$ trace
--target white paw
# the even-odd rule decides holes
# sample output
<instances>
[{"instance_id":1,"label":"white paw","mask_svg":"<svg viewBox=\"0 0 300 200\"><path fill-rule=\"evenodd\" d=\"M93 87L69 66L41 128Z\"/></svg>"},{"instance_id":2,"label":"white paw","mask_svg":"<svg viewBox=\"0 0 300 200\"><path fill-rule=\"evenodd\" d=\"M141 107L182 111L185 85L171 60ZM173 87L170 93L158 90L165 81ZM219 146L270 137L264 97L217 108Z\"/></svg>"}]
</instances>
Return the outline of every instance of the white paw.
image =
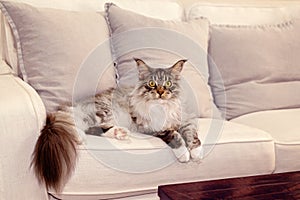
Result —
<instances>
[{"instance_id":1,"label":"white paw","mask_svg":"<svg viewBox=\"0 0 300 200\"><path fill-rule=\"evenodd\" d=\"M182 146L176 149L172 149L175 155L179 162L180 162L184 163L189 161L190 159L190 154L188 150L185 146Z\"/></svg>"},{"instance_id":2,"label":"white paw","mask_svg":"<svg viewBox=\"0 0 300 200\"><path fill-rule=\"evenodd\" d=\"M190 159L190 154L187 150L183 155L178 158L178 161L182 163L185 163L189 161Z\"/></svg>"},{"instance_id":3,"label":"white paw","mask_svg":"<svg viewBox=\"0 0 300 200\"><path fill-rule=\"evenodd\" d=\"M77 132L78 136L77 134L78 137L77 137L79 144L86 144L87 138L86 134L85 133L85 132L78 128L77 127Z\"/></svg>"},{"instance_id":4,"label":"white paw","mask_svg":"<svg viewBox=\"0 0 300 200\"><path fill-rule=\"evenodd\" d=\"M196 161L201 159L202 157L202 146L198 146L200 147L195 148L190 151L192 160Z\"/></svg>"},{"instance_id":5,"label":"white paw","mask_svg":"<svg viewBox=\"0 0 300 200\"><path fill-rule=\"evenodd\" d=\"M129 130L128 129L123 127L119 127L115 126L116 127L113 127L103 134L103 136L113 138L115 138L119 140L124 140L128 139Z\"/></svg>"}]
</instances>

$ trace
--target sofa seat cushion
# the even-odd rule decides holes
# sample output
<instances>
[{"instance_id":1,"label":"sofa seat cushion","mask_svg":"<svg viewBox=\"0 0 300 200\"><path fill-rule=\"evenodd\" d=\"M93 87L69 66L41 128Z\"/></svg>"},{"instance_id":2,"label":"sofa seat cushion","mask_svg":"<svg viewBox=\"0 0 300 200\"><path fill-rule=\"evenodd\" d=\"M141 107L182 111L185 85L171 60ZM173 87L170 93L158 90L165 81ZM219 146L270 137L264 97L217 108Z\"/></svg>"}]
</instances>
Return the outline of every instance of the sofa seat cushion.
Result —
<instances>
[{"instance_id":1,"label":"sofa seat cushion","mask_svg":"<svg viewBox=\"0 0 300 200\"><path fill-rule=\"evenodd\" d=\"M204 119L199 119L199 136L203 145L203 158L199 161L184 163L177 162L170 148L158 138L136 134L130 135L129 139L124 141L119 141L102 137L88 136L86 141L86 145L80 147L80 154L76 170L73 176L67 184L61 195L56 194L50 191L54 197L65 199L102 199L117 198L150 194L155 194L158 185L194 181L260 174L272 173L274 169L275 158L274 157L274 143L270 135L261 130L230 122L218 120Z\"/></svg>"},{"instance_id":2,"label":"sofa seat cushion","mask_svg":"<svg viewBox=\"0 0 300 200\"><path fill-rule=\"evenodd\" d=\"M299 161L300 153L300 128L299 124L300 118L300 109L284 109L282 110L277 110L258 112L250 114L245 115L232 120L234 122L240 123L261 129L267 132L274 138L276 150L276 172L280 172L293 171L300 170L300 159Z\"/></svg>"}]
</instances>

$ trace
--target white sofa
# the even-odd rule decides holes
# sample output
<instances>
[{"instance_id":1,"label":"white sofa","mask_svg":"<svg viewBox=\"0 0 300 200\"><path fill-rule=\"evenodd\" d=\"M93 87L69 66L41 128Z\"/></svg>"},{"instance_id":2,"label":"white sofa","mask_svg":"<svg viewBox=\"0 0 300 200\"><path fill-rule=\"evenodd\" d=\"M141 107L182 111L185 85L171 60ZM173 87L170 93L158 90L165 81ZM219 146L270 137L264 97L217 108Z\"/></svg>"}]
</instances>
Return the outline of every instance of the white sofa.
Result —
<instances>
[{"instance_id":1,"label":"white sofa","mask_svg":"<svg viewBox=\"0 0 300 200\"><path fill-rule=\"evenodd\" d=\"M20 73L18 65L13 37L5 18L1 14L1 50L2 60L0 66L0 124L0 199L6 200L17 199L118 199L136 200L141 199L159 199L156 193L158 185L205 180L275 173L300 170L300 128L298 124L300 120L300 108L269 110L250 113L234 118L229 121L220 119L206 118L199 118L199 136L202 142L203 148L201 161L196 162L178 163L169 148L157 138L137 136L131 137L129 141L122 142L93 136L87 136L88 147L83 145L79 147L79 159L73 175L66 185L63 191L59 194L51 190L47 191L43 184L39 183L35 177L30 165L34 145L45 122L46 116L46 111L44 103L36 91L19 77ZM193 18L195 13L208 18L212 24L268 24L275 23L279 20L287 20L296 13L296 7L286 8L297 3L291 3L258 4L254 2L245 5L203 2L183 6L173 1L165 1L163 6L159 2L126 0L128 1L114 1L122 7L136 11L146 15L163 19L184 20ZM102 10L103 2L93 1L43 1L23 0L35 6L61 8L69 10ZM295 95L299 95L299 88L295 88Z\"/></svg>"}]
</instances>

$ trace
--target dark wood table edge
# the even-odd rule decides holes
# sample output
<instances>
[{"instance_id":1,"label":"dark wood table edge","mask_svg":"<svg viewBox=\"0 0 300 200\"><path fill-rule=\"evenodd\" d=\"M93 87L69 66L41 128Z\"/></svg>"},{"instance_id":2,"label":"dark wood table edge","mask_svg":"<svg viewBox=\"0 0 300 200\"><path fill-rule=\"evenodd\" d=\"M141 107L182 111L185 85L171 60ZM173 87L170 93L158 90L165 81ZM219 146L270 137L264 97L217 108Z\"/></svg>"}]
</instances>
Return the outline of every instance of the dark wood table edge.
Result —
<instances>
[{"instance_id":1,"label":"dark wood table edge","mask_svg":"<svg viewBox=\"0 0 300 200\"><path fill-rule=\"evenodd\" d=\"M178 193L176 194L182 198L187 199L201 199L203 198L189 198L188 194L183 194L176 191L176 187L180 187L182 188L194 185L221 185L225 182L229 183L231 182L238 183L240 187L249 187L249 180L251 180L264 183L265 187L272 187L272 184L276 184L273 187L285 186L291 182L296 181L296 186L293 185L288 187L292 187L291 191L292 190L297 192L297 198L291 196L290 199L296 199L300 199L300 171L294 171L290 172L287 172L267 174L257 175L252 175L240 177L228 178L216 179L212 180L196 181L162 185L158 186L158 195L161 200L173 200L174 193L173 195L168 194L171 192ZM235 199L233 198L229 198L223 197L225 198L218 198L219 199ZM276 196L277 193L273 191L272 195ZM285 195L289 196L287 192L290 192L287 190ZM210 198L204 198L203 199L210 199ZM254 187L251 184L250 187ZM211 198L212 199L217 199L215 198ZM180 198L174 199L176 200Z\"/></svg>"}]
</instances>

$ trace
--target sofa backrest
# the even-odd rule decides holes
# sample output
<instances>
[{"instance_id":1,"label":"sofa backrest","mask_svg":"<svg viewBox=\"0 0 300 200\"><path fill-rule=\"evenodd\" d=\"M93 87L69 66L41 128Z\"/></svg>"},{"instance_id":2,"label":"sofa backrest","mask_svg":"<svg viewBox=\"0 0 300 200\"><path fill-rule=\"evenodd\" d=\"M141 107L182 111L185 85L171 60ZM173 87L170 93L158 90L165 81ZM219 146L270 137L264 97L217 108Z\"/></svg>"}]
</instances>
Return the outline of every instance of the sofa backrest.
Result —
<instances>
[{"instance_id":1,"label":"sofa backrest","mask_svg":"<svg viewBox=\"0 0 300 200\"><path fill-rule=\"evenodd\" d=\"M93 10L102 12L104 9L104 4L107 2L113 2L123 8L151 17L169 20L176 20L191 19L199 16L203 16L208 18L212 24L251 24L259 22L259 23L263 24L280 20L285 20L293 16L299 15L300 5L298 1L287 0L289 1L276 0L270 1L251 0L240 2L236 2L229 0L224 1L218 0L164 0L88 0L86 1L78 0L8 0L26 3L35 6L77 11L89 10ZM16 55L15 46L11 32L6 20L0 10L0 19L1 23L0 30L0 40L2 45L0 47L0 57L18 74L17 60Z\"/></svg>"},{"instance_id":2,"label":"sofa backrest","mask_svg":"<svg viewBox=\"0 0 300 200\"><path fill-rule=\"evenodd\" d=\"M194 19L200 17L204 17L208 18L211 24L226 25L245 25L270 24L283 22L295 17L299 16L300 2L294 1L284 1L286 2L278 1L257 1L253 0L252 3L226 3L227 1L222 2L218 3L207 3L200 2L194 3L186 7L185 11L187 20Z\"/></svg>"}]
</instances>

